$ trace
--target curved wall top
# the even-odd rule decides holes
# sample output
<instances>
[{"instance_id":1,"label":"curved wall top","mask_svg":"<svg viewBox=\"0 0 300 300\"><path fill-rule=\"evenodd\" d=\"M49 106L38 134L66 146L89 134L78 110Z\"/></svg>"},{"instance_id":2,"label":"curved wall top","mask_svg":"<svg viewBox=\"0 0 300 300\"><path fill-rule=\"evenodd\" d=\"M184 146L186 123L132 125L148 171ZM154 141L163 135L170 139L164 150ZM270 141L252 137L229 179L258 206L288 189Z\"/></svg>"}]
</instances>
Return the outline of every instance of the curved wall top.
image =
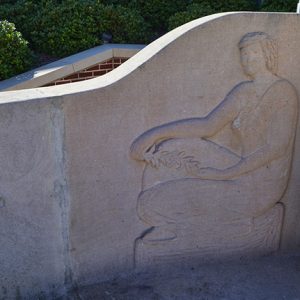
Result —
<instances>
[{"instance_id":1,"label":"curved wall top","mask_svg":"<svg viewBox=\"0 0 300 300\"><path fill-rule=\"evenodd\" d=\"M0 91L12 91L31 88L36 88L46 86L58 85L57 81L69 76L85 70L96 65L112 58L122 57L123 58L129 58L142 49L145 45L115 44L105 44L81 52L42 66L11 78L0 82ZM83 77L79 79L82 81Z\"/></svg>"},{"instance_id":2,"label":"curved wall top","mask_svg":"<svg viewBox=\"0 0 300 300\"><path fill-rule=\"evenodd\" d=\"M215 252L236 253L224 239L220 250L210 238L219 234L213 219L219 224L238 222L244 237L236 246L246 253L280 249L293 250L300 248L300 203L299 199L300 155L300 130L294 139L297 121L297 94L300 95L300 58L298 54L300 47L300 16L295 14L241 13L228 13L206 17L181 26L152 43L117 69L99 78L77 84L0 93L0 231L1 248L0 261L6 261L0 269L0 281L12 299L18 294L32 297L40 292L62 291L73 284L86 284L130 270L135 266L163 261L170 249L156 241L173 241L183 235L186 239L175 246L174 257L197 257L196 247L203 245L212 250L201 252L202 257ZM219 195L230 198L232 192L240 183L244 188L241 202L231 203L240 213L237 217L230 209L221 213L222 200L211 195L206 185L197 181L203 174L198 164L209 153L220 153L211 162L234 164L235 159L248 157L266 145L272 145L267 152L262 152L260 163L256 160L251 164L266 173L251 173L253 168L228 177L232 187L225 185ZM195 125L201 117L207 116L226 96L240 105L227 110L229 117L232 111L240 115L226 121L237 130L242 127L243 153L237 148L229 155L223 153L228 148L213 150L195 140ZM251 80L242 69L239 46L242 37L251 32L267 33L279 48L275 56L279 71L267 70L255 86L240 83ZM259 66L263 55L252 49L242 61L245 66L249 57L255 58L250 64ZM146 164L140 156L146 141L157 144L147 152ZM159 142L179 136L187 141L174 141L162 147ZM172 193L172 180L178 180L182 193ZM157 161L166 168L161 174L158 167L148 172L150 162L157 167ZM219 138L217 145L227 145L229 132ZM173 173L174 160L176 166L188 166L182 173ZM198 128L226 128L216 122ZM247 117L252 111L257 118L249 127ZM214 207L198 207L198 203L217 203ZM196 236L205 238L196 245L190 243ZM180 121L188 118L196 118L184 124ZM165 224L178 224L175 230ZM214 110L219 117L222 106ZM212 132L200 135L206 139ZM152 157L157 153L168 156ZM170 127L162 125L174 121ZM206 234L198 228L207 228ZM266 105L261 108L259 99ZM194 199L197 207L191 208ZM275 115L280 122L274 123ZM158 218L157 211L164 213ZM205 219L204 210L210 218ZM254 127L252 132L244 131ZM221 169L230 168L224 164Z\"/></svg>"},{"instance_id":3,"label":"curved wall top","mask_svg":"<svg viewBox=\"0 0 300 300\"><path fill-rule=\"evenodd\" d=\"M113 84L126 76L145 63L167 46L181 36L191 30L201 25L223 16L237 13L221 13L198 19L183 25L166 34L162 37L156 40L142 50L139 55L135 55L125 67L119 68L118 72L106 75L96 79L97 82L84 82L79 84L66 86L62 87L38 88L38 90L34 89L27 93L16 91L9 92L9 100L5 94L6 92L1 92L0 101L8 102L13 101L23 101L33 99L38 99L46 97L52 97L66 95L101 88Z\"/></svg>"}]
</instances>

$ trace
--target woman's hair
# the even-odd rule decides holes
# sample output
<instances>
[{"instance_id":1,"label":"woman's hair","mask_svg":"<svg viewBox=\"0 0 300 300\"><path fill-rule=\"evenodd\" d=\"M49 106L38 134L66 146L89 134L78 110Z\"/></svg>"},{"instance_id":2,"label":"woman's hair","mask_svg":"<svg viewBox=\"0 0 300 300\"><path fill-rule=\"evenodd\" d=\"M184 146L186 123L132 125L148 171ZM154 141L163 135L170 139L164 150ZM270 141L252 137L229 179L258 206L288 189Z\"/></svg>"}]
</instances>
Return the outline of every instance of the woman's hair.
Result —
<instances>
[{"instance_id":1,"label":"woman's hair","mask_svg":"<svg viewBox=\"0 0 300 300\"><path fill-rule=\"evenodd\" d=\"M278 47L276 41L273 39L267 34L263 32L251 32L243 36L239 43L239 47L240 49L245 47L254 43L259 43L263 52L264 57L266 62L266 66L268 70L274 74L278 73L277 72L278 64Z\"/></svg>"}]
</instances>

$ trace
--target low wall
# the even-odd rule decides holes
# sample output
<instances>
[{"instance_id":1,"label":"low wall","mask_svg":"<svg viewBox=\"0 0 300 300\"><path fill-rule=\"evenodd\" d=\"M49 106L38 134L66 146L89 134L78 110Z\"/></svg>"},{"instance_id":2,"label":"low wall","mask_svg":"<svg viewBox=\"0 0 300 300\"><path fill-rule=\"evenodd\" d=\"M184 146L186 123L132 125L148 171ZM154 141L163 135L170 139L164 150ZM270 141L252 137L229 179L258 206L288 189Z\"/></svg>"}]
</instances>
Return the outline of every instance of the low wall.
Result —
<instances>
[{"instance_id":1,"label":"low wall","mask_svg":"<svg viewBox=\"0 0 300 300\"><path fill-rule=\"evenodd\" d=\"M128 57L114 57L107 60L103 61L99 63L82 70L74 73L65 77L59 79L45 85L45 86L62 85L60 84L74 83L80 81L92 79L102 75L106 74L111 71L118 67L127 60L130 58Z\"/></svg>"},{"instance_id":2,"label":"low wall","mask_svg":"<svg viewBox=\"0 0 300 300\"><path fill-rule=\"evenodd\" d=\"M300 59L298 52L300 45L300 16L295 14L241 13L229 13L210 16L185 24L152 43L112 72L92 80L59 86L0 93L0 166L0 242L0 298L9 299L19 298L55 297L70 287L100 281L137 268L147 268L157 263L178 262L186 258L200 260L210 256L222 258L229 254L239 257L249 254L264 254L274 251L300 250L300 185L300 130L296 131L297 117L297 97L300 93ZM254 32L266 33L274 42L266 42L279 66L277 72L262 63L262 50L247 48L249 52L240 56L242 36ZM243 155L226 151L235 145L229 132L212 145L204 143L213 134L210 128L226 130L217 121L227 119L228 131L236 132L243 129ZM206 167L213 167L202 171L201 163L214 153L218 153ZM252 72L264 73L257 85L248 75ZM235 166L249 161L248 167L227 167L226 163ZM229 102L240 104L223 110ZM217 180L209 178L215 171ZM152 148L146 151L146 140ZM160 142L172 138L170 144ZM219 118L212 118L212 110ZM251 114L257 119L246 119ZM257 158L250 163L253 153ZM233 119L234 112L241 116ZM205 138L196 141L195 136ZM247 127L245 121L253 123Z\"/></svg>"},{"instance_id":3,"label":"low wall","mask_svg":"<svg viewBox=\"0 0 300 300\"><path fill-rule=\"evenodd\" d=\"M103 75L119 66L122 63L134 55L144 47L144 45L118 44L105 44L81 52L37 68L0 82L0 91L9 91L33 88L71 83L85 80L97 77Z\"/></svg>"}]
</instances>

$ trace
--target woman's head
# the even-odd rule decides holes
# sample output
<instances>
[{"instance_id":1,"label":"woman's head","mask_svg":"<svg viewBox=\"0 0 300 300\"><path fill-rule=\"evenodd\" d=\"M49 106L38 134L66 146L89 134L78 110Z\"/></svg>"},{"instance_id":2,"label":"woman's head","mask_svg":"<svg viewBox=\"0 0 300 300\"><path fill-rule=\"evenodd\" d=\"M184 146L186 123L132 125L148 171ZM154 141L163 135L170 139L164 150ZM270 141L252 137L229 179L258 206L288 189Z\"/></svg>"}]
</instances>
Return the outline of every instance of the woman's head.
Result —
<instances>
[{"instance_id":1,"label":"woman's head","mask_svg":"<svg viewBox=\"0 0 300 300\"><path fill-rule=\"evenodd\" d=\"M239 43L239 47L241 52L242 58L242 63L247 73L248 69L251 74L251 68L256 66L252 65L259 62L259 58L263 59L264 63L264 67L273 74L277 74L278 56L277 43L267 34L263 32L252 32L243 36ZM243 59L243 52L247 57ZM256 59L253 59L255 55ZM247 59L250 60L247 63Z\"/></svg>"}]
</instances>

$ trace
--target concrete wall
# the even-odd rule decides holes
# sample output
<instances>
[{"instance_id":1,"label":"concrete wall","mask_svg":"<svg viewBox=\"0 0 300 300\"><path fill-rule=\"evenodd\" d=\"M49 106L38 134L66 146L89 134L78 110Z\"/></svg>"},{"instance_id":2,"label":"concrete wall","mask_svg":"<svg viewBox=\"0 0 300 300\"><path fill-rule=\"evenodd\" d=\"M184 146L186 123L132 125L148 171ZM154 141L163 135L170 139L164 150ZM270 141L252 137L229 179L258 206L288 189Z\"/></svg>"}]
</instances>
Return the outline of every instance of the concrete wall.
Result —
<instances>
[{"instance_id":1,"label":"concrete wall","mask_svg":"<svg viewBox=\"0 0 300 300\"><path fill-rule=\"evenodd\" d=\"M12 92L0 92L0 135L1 139L0 148L1 182L0 197L0 297L11 299L19 296L32 298L42 294L49 295L62 292L73 284L85 284L106 279L122 272L132 270L134 257L134 241L147 227L139 220L136 210L137 197L141 190L143 163L132 160L129 155L129 149L134 139L146 130L164 123L185 118L205 116L216 106L237 83L247 79L240 66L238 43L242 36L249 32L260 31L267 32L279 42L279 75L292 83L300 94L300 58L298 54L300 47L300 16L293 14L236 13L216 15L196 20L176 29L154 42L115 70L99 78L76 84ZM298 129L291 176L289 185L282 201L286 206L281 241L281 250L300 250L300 185L300 131Z\"/></svg>"}]
</instances>

